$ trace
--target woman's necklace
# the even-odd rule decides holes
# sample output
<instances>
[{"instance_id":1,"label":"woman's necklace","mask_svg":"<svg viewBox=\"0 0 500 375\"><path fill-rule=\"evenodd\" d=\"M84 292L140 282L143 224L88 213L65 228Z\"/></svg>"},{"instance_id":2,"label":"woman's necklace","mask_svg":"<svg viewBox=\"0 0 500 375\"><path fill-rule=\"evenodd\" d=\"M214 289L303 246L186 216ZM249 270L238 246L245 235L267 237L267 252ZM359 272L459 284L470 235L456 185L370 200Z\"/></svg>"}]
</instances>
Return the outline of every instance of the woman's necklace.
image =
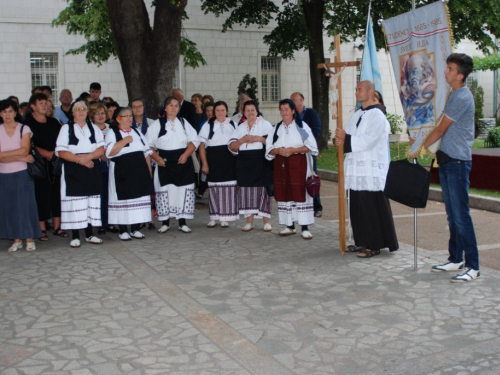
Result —
<instances>
[{"instance_id":1,"label":"woman's necklace","mask_svg":"<svg viewBox=\"0 0 500 375\"><path fill-rule=\"evenodd\" d=\"M128 130L122 129L119 125L118 129L119 127L119 130L125 133L129 133L133 130L130 128Z\"/></svg>"}]
</instances>

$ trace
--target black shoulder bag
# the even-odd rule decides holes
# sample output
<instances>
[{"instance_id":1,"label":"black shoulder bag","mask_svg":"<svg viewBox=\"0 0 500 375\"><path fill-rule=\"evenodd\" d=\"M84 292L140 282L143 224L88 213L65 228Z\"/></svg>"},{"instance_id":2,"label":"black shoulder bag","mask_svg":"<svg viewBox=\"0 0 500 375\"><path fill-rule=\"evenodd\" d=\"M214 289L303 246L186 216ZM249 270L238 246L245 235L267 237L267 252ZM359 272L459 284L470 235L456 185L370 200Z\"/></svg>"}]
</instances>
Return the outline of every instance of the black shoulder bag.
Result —
<instances>
[{"instance_id":1,"label":"black shoulder bag","mask_svg":"<svg viewBox=\"0 0 500 375\"><path fill-rule=\"evenodd\" d=\"M33 180L41 180L47 177L47 171L45 161L36 148L31 139L30 141L30 153L34 159L34 163L27 163L27 169L30 176ZM23 129L25 125L22 125L20 133L21 139L23 135Z\"/></svg>"}]
</instances>

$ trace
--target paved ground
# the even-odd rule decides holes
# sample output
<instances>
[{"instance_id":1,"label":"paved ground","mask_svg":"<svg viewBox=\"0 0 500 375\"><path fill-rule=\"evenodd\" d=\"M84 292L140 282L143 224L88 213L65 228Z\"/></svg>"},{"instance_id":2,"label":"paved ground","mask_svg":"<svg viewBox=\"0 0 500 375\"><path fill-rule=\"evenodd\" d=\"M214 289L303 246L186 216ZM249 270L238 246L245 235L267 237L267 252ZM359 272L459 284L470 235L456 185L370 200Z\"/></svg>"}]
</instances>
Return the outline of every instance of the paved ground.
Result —
<instances>
[{"instance_id":1,"label":"paved ground","mask_svg":"<svg viewBox=\"0 0 500 375\"><path fill-rule=\"evenodd\" d=\"M393 206L401 250L364 260L357 259L354 254L341 255L338 246L338 229L333 213L336 208L336 184L325 182L323 192L325 214L312 229L314 240L305 241L298 235L280 239L274 215L272 233L263 233L259 222L251 233L240 232L243 220L227 229L206 229L208 210L201 205L191 226L194 233L182 234L175 226L164 235L146 231L147 239L121 243L115 235L106 235L104 246L84 245L79 249L69 249L68 240L52 237L48 243L39 243L36 252L0 253L0 374L259 374L500 374L500 275L498 261L500 215L474 210L473 215L480 245L481 278L468 284L451 284L448 279L453 275L429 273L430 265L445 259L447 232L443 205L431 202L426 210L419 210L419 269L413 270L413 211L398 205ZM0 240L0 246L6 249L10 243Z\"/></svg>"}]
</instances>

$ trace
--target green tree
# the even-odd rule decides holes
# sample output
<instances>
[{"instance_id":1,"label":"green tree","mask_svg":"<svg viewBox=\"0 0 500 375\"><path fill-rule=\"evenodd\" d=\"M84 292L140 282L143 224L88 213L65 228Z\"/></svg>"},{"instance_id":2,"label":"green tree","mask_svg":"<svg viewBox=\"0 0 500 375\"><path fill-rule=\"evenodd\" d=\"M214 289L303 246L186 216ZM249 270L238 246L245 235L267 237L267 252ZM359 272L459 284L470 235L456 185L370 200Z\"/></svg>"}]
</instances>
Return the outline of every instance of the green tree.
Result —
<instances>
[{"instance_id":1,"label":"green tree","mask_svg":"<svg viewBox=\"0 0 500 375\"><path fill-rule=\"evenodd\" d=\"M473 58L474 62L474 71L499 70L500 68L500 55L499 53L495 53L493 54L488 54L482 57L476 56Z\"/></svg>"},{"instance_id":2,"label":"green tree","mask_svg":"<svg viewBox=\"0 0 500 375\"><path fill-rule=\"evenodd\" d=\"M237 92L238 96L241 94L245 94L253 100L257 101L258 87L257 79L255 77L251 77L250 74L246 74L239 83ZM239 109L239 101L240 100L236 101L236 105L235 110L238 111Z\"/></svg>"},{"instance_id":3,"label":"green tree","mask_svg":"<svg viewBox=\"0 0 500 375\"><path fill-rule=\"evenodd\" d=\"M85 53L87 62L99 65L113 57L118 57L124 76L129 100L138 97L144 98L152 116L156 115L155 111L160 103L171 91L180 53L184 56L185 65L195 67L206 63L193 42L182 36L182 20L187 17L184 11L188 0L157 0L152 3L155 8L153 28L151 27L148 10L143 0L66 0L69 4L52 23L53 27L65 25L68 34L78 34L84 36L87 42L79 47L68 51L69 55Z\"/></svg>"},{"instance_id":4,"label":"green tree","mask_svg":"<svg viewBox=\"0 0 500 375\"><path fill-rule=\"evenodd\" d=\"M207 13L212 13L216 16L228 14L221 30L225 31L236 25L249 25L253 24L263 27L275 19L276 27L263 38L269 47L269 55L274 56L280 55L286 59L291 59L297 50L307 50L309 55L309 73L311 80L313 106L319 113L323 125L319 145L320 150L327 148L329 115L328 96L328 79L316 65L325 61L324 55L323 36L325 32L329 35L341 35L343 41L364 35L369 0L282 0L280 7L272 0L202 0L202 9ZM475 41L480 49L486 51L494 45L491 35L500 35L500 21L497 15L500 11L500 2L496 0L454 0L449 3L450 14L456 43L465 38ZM382 3L375 2L371 8L378 48L385 47L383 33L376 21L380 19L386 19L411 10L411 1L387 0ZM434 0L420 0L417 5L421 6L434 2ZM483 11L489 9L488 13Z\"/></svg>"}]
</instances>

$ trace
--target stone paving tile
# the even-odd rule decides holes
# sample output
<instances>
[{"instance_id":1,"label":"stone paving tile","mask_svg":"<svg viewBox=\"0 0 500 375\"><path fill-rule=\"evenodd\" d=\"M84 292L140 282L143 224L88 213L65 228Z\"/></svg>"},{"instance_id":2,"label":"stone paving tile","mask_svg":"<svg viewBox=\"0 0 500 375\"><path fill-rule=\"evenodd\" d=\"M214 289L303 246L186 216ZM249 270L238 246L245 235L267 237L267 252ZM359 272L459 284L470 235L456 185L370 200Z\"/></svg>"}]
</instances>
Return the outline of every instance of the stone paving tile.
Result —
<instances>
[{"instance_id":1,"label":"stone paving tile","mask_svg":"<svg viewBox=\"0 0 500 375\"><path fill-rule=\"evenodd\" d=\"M89 370L93 373L118 374L138 369L146 373L198 373L203 372L216 374L247 373L235 362L214 345L189 322L147 287L139 283L119 287L91 289L83 291L44 295L37 298L28 297L14 301L10 300L2 304L2 321L0 325L2 349L5 345L25 348L31 355L10 356L8 361L0 361L0 370L13 365L22 373L42 374L48 371L60 371L72 373L76 371Z\"/></svg>"},{"instance_id":2,"label":"stone paving tile","mask_svg":"<svg viewBox=\"0 0 500 375\"><path fill-rule=\"evenodd\" d=\"M206 218L201 214L190 225L194 232L188 235L178 232L175 223L167 234L145 231L147 238L142 241L119 242L115 237L105 236L105 245L71 250L65 241L54 241L51 247L44 244L34 253L0 254L0 374L349 374L500 374L500 282L500 273L483 267L480 279L464 286L449 283L450 274L429 273L430 265L442 260L442 253L419 249L418 270L413 271L413 246L403 244L400 251L392 253L385 251L378 257L360 260L353 254L341 255L338 249L338 233L331 222L321 219L311 229L315 239L306 242L298 235L282 238L277 235L279 226L273 218L273 233L261 232L262 223L256 222L256 229L248 233L240 232L243 220L227 229L206 229Z\"/></svg>"}]
</instances>

